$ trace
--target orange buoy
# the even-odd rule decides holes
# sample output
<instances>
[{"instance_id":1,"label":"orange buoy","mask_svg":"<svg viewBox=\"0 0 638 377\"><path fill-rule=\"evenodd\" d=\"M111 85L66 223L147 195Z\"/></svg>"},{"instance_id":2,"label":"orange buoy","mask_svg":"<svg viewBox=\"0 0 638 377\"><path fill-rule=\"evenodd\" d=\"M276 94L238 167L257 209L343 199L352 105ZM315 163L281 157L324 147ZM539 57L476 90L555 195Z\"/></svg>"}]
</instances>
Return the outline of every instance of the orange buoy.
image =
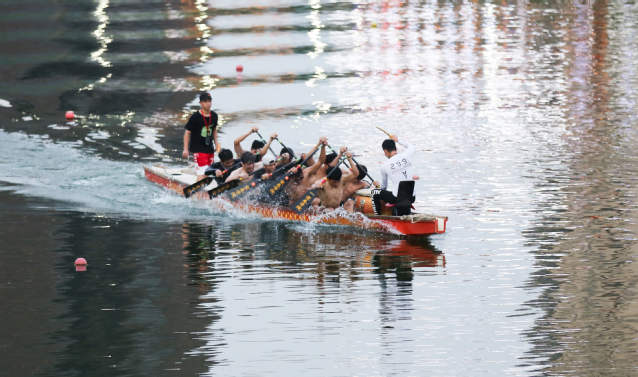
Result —
<instances>
[{"instance_id":1,"label":"orange buoy","mask_svg":"<svg viewBox=\"0 0 638 377\"><path fill-rule=\"evenodd\" d=\"M67 111L65 115L65 116L67 120L71 120L74 119L74 112L72 111Z\"/></svg>"},{"instance_id":2,"label":"orange buoy","mask_svg":"<svg viewBox=\"0 0 638 377\"><path fill-rule=\"evenodd\" d=\"M241 65L237 65L236 70L238 72L243 72L243 66Z\"/></svg>"}]
</instances>

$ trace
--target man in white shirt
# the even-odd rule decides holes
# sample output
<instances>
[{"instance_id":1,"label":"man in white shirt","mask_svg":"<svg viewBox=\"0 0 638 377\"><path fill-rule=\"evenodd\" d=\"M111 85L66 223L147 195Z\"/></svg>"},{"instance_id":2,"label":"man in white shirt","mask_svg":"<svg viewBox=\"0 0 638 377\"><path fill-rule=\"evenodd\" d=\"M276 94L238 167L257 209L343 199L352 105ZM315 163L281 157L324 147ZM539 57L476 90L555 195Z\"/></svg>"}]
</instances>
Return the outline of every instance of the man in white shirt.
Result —
<instances>
[{"instance_id":1,"label":"man in white shirt","mask_svg":"<svg viewBox=\"0 0 638 377\"><path fill-rule=\"evenodd\" d=\"M389 159L381 168L382 179L380 189L372 189L372 201L374 211L377 215L381 215L381 206L380 201L392 204L396 204L399 185L401 181L413 181L413 169L411 159L415 152L414 146L410 143L398 141L398 136L394 135L389 139L383 141L382 146L385 156ZM395 141L407 148L402 154L398 154ZM392 191L387 190L389 177L394 186Z\"/></svg>"}]
</instances>

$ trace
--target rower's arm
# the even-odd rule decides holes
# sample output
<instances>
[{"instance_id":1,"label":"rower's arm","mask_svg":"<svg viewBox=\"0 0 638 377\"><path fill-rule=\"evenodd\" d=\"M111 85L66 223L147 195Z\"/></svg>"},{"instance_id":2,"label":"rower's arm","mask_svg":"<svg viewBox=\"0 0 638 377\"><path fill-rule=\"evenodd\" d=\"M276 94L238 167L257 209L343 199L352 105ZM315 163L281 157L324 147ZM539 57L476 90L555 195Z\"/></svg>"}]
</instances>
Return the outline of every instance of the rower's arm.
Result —
<instances>
[{"instance_id":1,"label":"rower's arm","mask_svg":"<svg viewBox=\"0 0 638 377\"><path fill-rule=\"evenodd\" d=\"M321 165L325 164L326 158L325 144L321 146L321 149L318 163Z\"/></svg>"},{"instance_id":2,"label":"rower's arm","mask_svg":"<svg viewBox=\"0 0 638 377\"><path fill-rule=\"evenodd\" d=\"M211 164L205 171L205 175L209 176L210 175L215 175L218 170L221 170L221 165L218 161L217 163Z\"/></svg>"},{"instance_id":3,"label":"rower's arm","mask_svg":"<svg viewBox=\"0 0 638 377\"><path fill-rule=\"evenodd\" d=\"M340 161L342 156L342 152L340 151L337 156L330 164L330 166L336 166L338 165Z\"/></svg>"},{"instance_id":4,"label":"rower's arm","mask_svg":"<svg viewBox=\"0 0 638 377\"><path fill-rule=\"evenodd\" d=\"M240 143L246 139L249 135L253 133L253 132L252 128L249 132L237 138L234 142L234 149L238 157L242 155L244 151L241 146Z\"/></svg>"},{"instance_id":5,"label":"rower's arm","mask_svg":"<svg viewBox=\"0 0 638 377\"><path fill-rule=\"evenodd\" d=\"M309 176L316 173L323 164L325 161L325 145L322 145L320 155L319 161L318 161L310 167L304 171L305 175Z\"/></svg>"},{"instance_id":6,"label":"rower's arm","mask_svg":"<svg viewBox=\"0 0 638 377\"><path fill-rule=\"evenodd\" d=\"M352 155L349 153L347 153L348 159L348 161L352 170L351 169L351 174L347 174L342 178L347 182L356 180L359 174L359 171L356 164L354 163L352 159Z\"/></svg>"},{"instance_id":7,"label":"rower's arm","mask_svg":"<svg viewBox=\"0 0 638 377\"><path fill-rule=\"evenodd\" d=\"M415 153L415 148L413 144L403 141L398 141L398 143L404 147L408 148L407 149L404 153L408 155L408 157L412 157Z\"/></svg>"},{"instance_id":8,"label":"rower's arm","mask_svg":"<svg viewBox=\"0 0 638 377\"><path fill-rule=\"evenodd\" d=\"M271 144L276 137L277 139L277 134L272 134L274 135L271 135L269 140L263 148L261 149L260 153L263 157L264 156L267 154Z\"/></svg>"},{"instance_id":9,"label":"rower's arm","mask_svg":"<svg viewBox=\"0 0 638 377\"><path fill-rule=\"evenodd\" d=\"M183 154L184 154L188 155L185 157L188 157L189 145L191 135L191 131L186 130L184 134L183 143Z\"/></svg>"},{"instance_id":10,"label":"rower's arm","mask_svg":"<svg viewBox=\"0 0 638 377\"><path fill-rule=\"evenodd\" d=\"M236 169L231 173L225 181L225 182L229 182L233 180L236 180L239 176L240 171L241 173L241 169Z\"/></svg>"},{"instance_id":11,"label":"rower's arm","mask_svg":"<svg viewBox=\"0 0 638 377\"><path fill-rule=\"evenodd\" d=\"M315 163L314 156L313 158L315 151L320 147L318 146L322 145L322 141L320 140L315 147L314 147L308 152L307 156L310 156L306 162L306 166L313 166Z\"/></svg>"}]
</instances>

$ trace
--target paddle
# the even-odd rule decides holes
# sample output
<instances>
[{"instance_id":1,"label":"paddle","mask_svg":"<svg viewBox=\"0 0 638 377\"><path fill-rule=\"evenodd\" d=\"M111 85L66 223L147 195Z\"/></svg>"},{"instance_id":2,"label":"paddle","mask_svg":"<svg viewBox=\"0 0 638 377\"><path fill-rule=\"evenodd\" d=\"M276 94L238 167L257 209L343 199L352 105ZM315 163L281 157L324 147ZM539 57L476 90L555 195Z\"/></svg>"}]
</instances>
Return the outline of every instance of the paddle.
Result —
<instances>
[{"instance_id":1,"label":"paddle","mask_svg":"<svg viewBox=\"0 0 638 377\"><path fill-rule=\"evenodd\" d=\"M388 137L392 139L392 136L394 136L390 134L386 131L377 126L375 127L377 128L383 132L387 135L388 135Z\"/></svg>"},{"instance_id":2,"label":"paddle","mask_svg":"<svg viewBox=\"0 0 638 377\"><path fill-rule=\"evenodd\" d=\"M262 137L258 131L255 131L264 144L268 144L267 143L263 137ZM274 156L278 155L273 151L271 147L269 145L269 149Z\"/></svg>"},{"instance_id":3,"label":"paddle","mask_svg":"<svg viewBox=\"0 0 638 377\"><path fill-rule=\"evenodd\" d=\"M331 146L327 145L328 147L331 151L333 153L338 155L338 154ZM352 168L346 164L345 165L351 172L352 170ZM343 159L343 154L342 157Z\"/></svg>"},{"instance_id":4,"label":"paddle","mask_svg":"<svg viewBox=\"0 0 638 377\"><path fill-rule=\"evenodd\" d=\"M372 181L371 184L376 181L372 178L368 173L366 168L366 172L365 175ZM361 166L356 160L352 157L353 162L358 165ZM379 187L378 185L375 187Z\"/></svg>"},{"instance_id":5,"label":"paddle","mask_svg":"<svg viewBox=\"0 0 638 377\"><path fill-rule=\"evenodd\" d=\"M291 180L291 176L295 173L287 172L284 176L278 179L274 180L274 182L266 187L265 188L266 193L271 199L275 197L277 193L284 189ZM316 148L308 157L297 166L300 168L320 149Z\"/></svg>"},{"instance_id":6,"label":"paddle","mask_svg":"<svg viewBox=\"0 0 638 377\"><path fill-rule=\"evenodd\" d=\"M309 190L292 206L292 210L299 215L306 211L311 204L315 197L317 197L318 189L314 188ZM334 173L345 160L341 160L337 166L324 178L322 180L322 184L326 182L330 175Z\"/></svg>"},{"instance_id":7,"label":"paddle","mask_svg":"<svg viewBox=\"0 0 638 377\"><path fill-rule=\"evenodd\" d=\"M266 182L263 179L256 182L254 181L249 184L238 187L229 192L229 198L231 202L235 202L249 193L252 192L253 189L262 186L260 185ZM289 165L284 165L284 166L274 171L271 176L275 175L285 169ZM301 159L297 159L298 162Z\"/></svg>"},{"instance_id":8,"label":"paddle","mask_svg":"<svg viewBox=\"0 0 638 377\"><path fill-rule=\"evenodd\" d=\"M238 163L222 171L222 176L228 172L228 171L232 171L236 168L242 164L242 162L238 162ZM205 175L213 175L212 170L213 170L212 168L210 172L209 173L208 168L206 172L205 170ZM214 176L213 178L215 178Z\"/></svg>"},{"instance_id":9,"label":"paddle","mask_svg":"<svg viewBox=\"0 0 638 377\"><path fill-rule=\"evenodd\" d=\"M202 180L197 182L196 183L185 188L183 190L185 198L188 198L194 194L200 191L210 184L215 177L207 177ZM226 173L230 170L232 170L242 164L240 162L223 171L222 175ZM204 173L208 176L209 174Z\"/></svg>"},{"instance_id":10,"label":"paddle","mask_svg":"<svg viewBox=\"0 0 638 377\"><path fill-rule=\"evenodd\" d=\"M286 146L277 138L274 139L277 140L281 145L281 146L291 153L293 158L296 158L296 156L295 156L293 151Z\"/></svg>"},{"instance_id":11,"label":"paddle","mask_svg":"<svg viewBox=\"0 0 638 377\"><path fill-rule=\"evenodd\" d=\"M208 191L209 196L210 200L229 190L235 188L239 185L242 180L241 178L239 179L227 182L219 186Z\"/></svg>"},{"instance_id":12,"label":"paddle","mask_svg":"<svg viewBox=\"0 0 638 377\"><path fill-rule=\"evenodd\" d=\"M213 181L213 177L207 177L199 181L194 184L184 188L183 191L185 198L188 198L197 192L201 191L201 190L207 186Z\"/></svg>"}]
</instances>

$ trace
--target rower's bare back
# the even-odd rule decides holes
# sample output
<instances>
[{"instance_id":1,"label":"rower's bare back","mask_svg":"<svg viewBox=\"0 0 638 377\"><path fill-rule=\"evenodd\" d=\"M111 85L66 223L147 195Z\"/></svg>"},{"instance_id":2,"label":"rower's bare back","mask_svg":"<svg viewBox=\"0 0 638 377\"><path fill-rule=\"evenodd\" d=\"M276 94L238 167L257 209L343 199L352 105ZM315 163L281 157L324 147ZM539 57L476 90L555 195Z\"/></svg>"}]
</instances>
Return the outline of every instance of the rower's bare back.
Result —
<instances>
[{"instance_id":1,"label":"rower's bare back","mask_svg":"<svg viewBox=\"0 0 638 377\"><path fill-rule=\"evenodd\" d=\"M341 200L344 201L348 198L354 195L356 191L369 187L368 183L364 181L350 181L352 182L347 182L344 187Z\"/></svg>"}]
</instances>

